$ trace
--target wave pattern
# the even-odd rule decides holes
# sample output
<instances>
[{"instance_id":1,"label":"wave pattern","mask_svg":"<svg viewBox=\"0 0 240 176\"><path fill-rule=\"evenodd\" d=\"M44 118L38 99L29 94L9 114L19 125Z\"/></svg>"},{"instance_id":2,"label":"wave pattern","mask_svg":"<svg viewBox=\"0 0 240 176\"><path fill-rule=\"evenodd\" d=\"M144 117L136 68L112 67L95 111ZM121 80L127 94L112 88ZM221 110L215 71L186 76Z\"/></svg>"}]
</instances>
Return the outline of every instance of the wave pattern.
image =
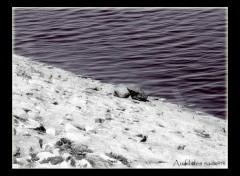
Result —
<instances>
[{"instance_id":1,"label":"wave pattern","mask_svg":"<svg viewBox=\"0 0 240 176\"><path fill-rule=\"evenodd\" d=\"M19 55L35 58L43 62L51 64L79 74L86 74L102 81L116 83L133 83L140 86L153 96L164 97L171 101L181 103L214 115L221 118L225 118L226 90L225 80L226 74L226 40L226 30L225 9L219 9L102 9L79 9L75 8L63 9L18 9L14 10L14 52Z\"/></svg>"}]
</instances>

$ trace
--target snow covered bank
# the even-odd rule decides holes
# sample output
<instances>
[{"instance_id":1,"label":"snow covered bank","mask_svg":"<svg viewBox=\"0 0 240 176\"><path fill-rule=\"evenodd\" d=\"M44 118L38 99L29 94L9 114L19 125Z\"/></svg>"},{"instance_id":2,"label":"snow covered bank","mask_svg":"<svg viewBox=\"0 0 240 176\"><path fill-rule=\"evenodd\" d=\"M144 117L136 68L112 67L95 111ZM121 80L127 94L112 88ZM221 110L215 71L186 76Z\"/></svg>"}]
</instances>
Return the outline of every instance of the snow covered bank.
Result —
<instances>
[{"instance_id":1,"label":"snow covered bank","mask_svg":"<svg viewBox=\"0 0 240 176\"><path fill-rule=\"evenodd\" d=\"M148 101L133 100L131 96L127 96L122 88L78 75L22 57L14 55L13 60L13 168L198 168L227 167L227 120L220 119L196 112L154 97L148 97ZM116 96L116 90L120 95L122 89L124 98Z\"/></svg>"}]
</instances>

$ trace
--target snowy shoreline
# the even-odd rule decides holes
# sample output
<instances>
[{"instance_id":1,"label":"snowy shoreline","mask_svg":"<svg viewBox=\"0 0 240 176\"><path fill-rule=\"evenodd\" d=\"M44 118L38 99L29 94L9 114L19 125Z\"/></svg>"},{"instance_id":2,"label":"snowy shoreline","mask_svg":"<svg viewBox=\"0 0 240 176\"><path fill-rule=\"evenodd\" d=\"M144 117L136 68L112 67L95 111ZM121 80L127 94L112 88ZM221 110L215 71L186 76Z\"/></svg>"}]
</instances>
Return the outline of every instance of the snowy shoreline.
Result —
<instances>
[{"instance_id":1,"label":"snowy shoreline","mask_svg":"<svg viewBox=\"0 0 240 176\"><path fill-rule=\"evenodd\" d=\"M115 91L124 91L124 86L119 87L78 75L19 56L13 55L13 168L227 168L227 120L217 118L207 114L202 114L175 104L166 102L159 98L149 97L147 102L134 100L130 97L122 98L113 95Z\"/></svg>"}]
</instances>

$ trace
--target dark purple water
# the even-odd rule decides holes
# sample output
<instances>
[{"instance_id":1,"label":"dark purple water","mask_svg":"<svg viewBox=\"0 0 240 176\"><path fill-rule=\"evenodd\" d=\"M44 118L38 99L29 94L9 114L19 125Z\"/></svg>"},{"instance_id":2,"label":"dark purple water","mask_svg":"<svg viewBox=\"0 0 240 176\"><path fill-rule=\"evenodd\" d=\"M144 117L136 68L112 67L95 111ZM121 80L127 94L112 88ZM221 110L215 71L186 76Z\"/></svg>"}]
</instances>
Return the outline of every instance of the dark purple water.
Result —
<instances>
[{"instance_id":1,"label":"dark purple water","mask_svg":"<svg viewBox=\"0 0 240 176\"><path fill-rule=\"evenodd\" d=\"M74 8L64 9L14 9L14 50L15 54L33 58L60 67L78 74L90 75L97 79L110 83L133 83L139 85L151 95L166 98L171 101L183 104L189 106L194 109L198 109L216 116L220 118L225 118L226 90L225 82L226 72L226 22L225 17L226 13L226 9L121 9L79 9Z\"/></svg>"}]
</instances>

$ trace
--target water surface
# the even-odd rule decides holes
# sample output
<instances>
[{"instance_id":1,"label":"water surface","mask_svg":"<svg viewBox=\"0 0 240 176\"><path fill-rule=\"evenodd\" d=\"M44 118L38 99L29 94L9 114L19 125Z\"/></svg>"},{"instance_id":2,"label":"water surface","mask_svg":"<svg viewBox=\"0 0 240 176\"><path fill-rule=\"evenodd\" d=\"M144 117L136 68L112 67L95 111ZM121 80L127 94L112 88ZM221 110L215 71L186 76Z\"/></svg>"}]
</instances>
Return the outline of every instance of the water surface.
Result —
<instances>
[{"instance_id":1,"label":"water surface","mask_svg":"<svg viewBox=\"0 0 240 176\"><path fill-rule=\"evenodd\" d=\"M81 9L77 8L61 9L20 9L16 8L14 12L14 52L19 55L34 58L41 61L73 72L79 74L89 75L99 80L110 83L133 83L138 85L151 95L166 98L169 100L189 106L194 109L198 109L221 118L225 118L226 88L225 84L226 70L226 41L226 30L225 9L106 9Z\"/></svg>"}]
</instances>

